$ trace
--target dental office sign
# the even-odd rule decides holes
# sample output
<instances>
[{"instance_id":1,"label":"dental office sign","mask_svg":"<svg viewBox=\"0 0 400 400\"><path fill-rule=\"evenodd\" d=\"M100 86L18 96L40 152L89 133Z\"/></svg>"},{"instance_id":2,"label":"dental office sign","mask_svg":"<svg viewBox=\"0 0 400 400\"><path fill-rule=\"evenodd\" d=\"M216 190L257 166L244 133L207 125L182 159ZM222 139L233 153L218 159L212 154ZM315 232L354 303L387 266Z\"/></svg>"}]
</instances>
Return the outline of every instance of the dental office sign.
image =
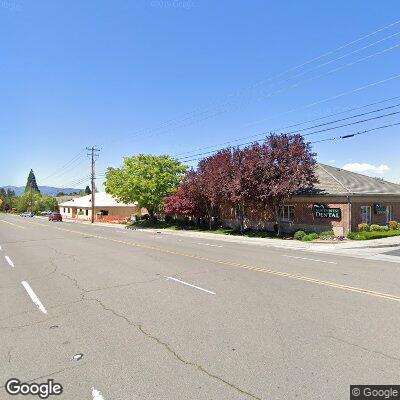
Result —
<instances>
[{"instance_id":1,"label":"dental office sign","mask_svg":"<svg viewBox=\"0 0 400 400\"><path fill-rule=\"evenodd\" d=\"M341 219L341 209L339 208L329 208L322 204L314 204L313 207L313 213L315 217L320 218Z\"/></svg>"},{"instance_id":2,"label":"dental office sign","mask_svg":"<svg viewBox=\"0 0 400 400\"><path fill-rule=\"evenodd\" d=\"M385 205L379 204L374 204L374 210L375 214L382 215L382 214L386 214L387 210Z\"/></svg>"}]
</instances>

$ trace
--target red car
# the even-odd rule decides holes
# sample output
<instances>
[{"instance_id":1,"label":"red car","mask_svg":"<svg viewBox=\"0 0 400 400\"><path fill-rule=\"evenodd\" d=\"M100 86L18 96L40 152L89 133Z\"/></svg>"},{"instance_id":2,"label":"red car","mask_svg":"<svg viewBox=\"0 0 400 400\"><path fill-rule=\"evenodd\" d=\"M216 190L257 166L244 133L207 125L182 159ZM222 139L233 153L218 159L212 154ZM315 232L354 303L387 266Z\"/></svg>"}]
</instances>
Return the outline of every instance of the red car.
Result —
<instances>
[{"instance_id":1,"label":"red car","mask_svg":"<svg viewBox=\"0 0 400 400\"><path fill-rule=\"evenodd\" d=\"M60 213L58 212L53 212L49 215L48 220L51 221L58 221L62 222L62 217Z\"/></svg>"}]
</instances>

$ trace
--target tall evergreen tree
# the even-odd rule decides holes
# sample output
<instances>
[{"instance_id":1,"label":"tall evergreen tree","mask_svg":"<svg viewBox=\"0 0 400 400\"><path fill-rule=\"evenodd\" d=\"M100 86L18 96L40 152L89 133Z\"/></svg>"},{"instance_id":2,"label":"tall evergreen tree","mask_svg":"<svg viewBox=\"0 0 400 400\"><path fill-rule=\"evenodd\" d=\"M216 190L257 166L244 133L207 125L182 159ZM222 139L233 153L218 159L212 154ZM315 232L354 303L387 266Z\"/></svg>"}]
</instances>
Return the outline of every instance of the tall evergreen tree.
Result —
<instances>
[{"instance_id":1,"label":"tall evergreen tree","mask_svg":"<svg viewBox=\"0 0 400 400\"><path fill-rule=\"evenodd\" d=\"M27 179L27 183L25 188L25 192L30 191L31 187L33 191L40 193L33 170L31 169Z\"/></svg>"},{"instance_id":2,"label":"tall evergreen tree","mask_svg":"<svg viewBox=\"0 0 400 400\"><path fill-rule=\"evenodd\" d=\"M87 185L85 189L85 194L87 195L91 194L91 190L88 185Z\"/></svg>"}]
</instances>

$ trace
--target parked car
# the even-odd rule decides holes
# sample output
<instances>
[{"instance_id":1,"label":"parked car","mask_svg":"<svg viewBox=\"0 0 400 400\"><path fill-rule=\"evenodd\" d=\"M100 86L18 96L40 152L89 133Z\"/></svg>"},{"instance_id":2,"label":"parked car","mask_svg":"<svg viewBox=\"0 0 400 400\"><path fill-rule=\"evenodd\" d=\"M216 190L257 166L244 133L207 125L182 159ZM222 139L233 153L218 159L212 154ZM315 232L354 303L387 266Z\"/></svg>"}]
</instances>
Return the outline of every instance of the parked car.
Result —
<instances>
[{"instance_id":1,"label":"parked car","mask_svg":"<svg viewBox=\"0 0 400 400\"><path fill-rule=\"evenodd\" d=\"M34 215L34 213L32 212L24 212L19 215L22 217L33 217Z\"/></svg>"},{"instance_id":2,"label":"parked car","mask_svg":"<svg viewBox=\"0 0 400 400\"><path fill-rule=\"evenodd\" d=\"M58 212L52 212L51 214L50 212L49 218L48 216L49 221L58 221L62 222L62 217L60 213Z\"/></svg>"},{"instance_id":3,"label":"parked car","mask_svg":"<svg viewBox=\"0 0 400 400\"><path fill-rule=\"evenodd\" d=\"M41 214L41 216L51 216L49 215L53 212L49 211L42 211Z\"/></svg>"}]
</instances>

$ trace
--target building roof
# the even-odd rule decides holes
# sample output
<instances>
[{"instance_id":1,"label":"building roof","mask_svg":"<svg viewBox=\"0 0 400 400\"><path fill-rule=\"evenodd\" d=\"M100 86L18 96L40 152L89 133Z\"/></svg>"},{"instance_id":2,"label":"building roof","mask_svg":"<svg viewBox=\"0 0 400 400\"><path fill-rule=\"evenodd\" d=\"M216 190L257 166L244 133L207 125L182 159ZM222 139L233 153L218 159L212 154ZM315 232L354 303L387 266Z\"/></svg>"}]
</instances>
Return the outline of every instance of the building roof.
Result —
<instances>
[{"instance_id":1,"label":"building roof","mask_svg":"<svg viewBox=\"0 0 400 400\"><path fill-rule=\"evenodd\" d=\"M109 194L104 192L100 192L95 194L95 204L96 208L101 207L107 208L108 207L133 207L137 205L136 203L132 203L128 204L118 201L113 197ZM72 198L74 199L59 204L59 206L64 207L91 208L91 194L85 196Z\"/></svg>"},{"instance_id":2,"label":"building roof","mask_svg":"<svg viewBox=\"0 0 400 400\"><path fill-rule=\"evenodd\" d=\"M316 174L319 182L315 184L313 189L309 190L302 194L338 195L400 195L400 185L386 181L380 178L375 178L352 172L339 168L319 163L316 163Z\"/></svg>"}]
</instances>

